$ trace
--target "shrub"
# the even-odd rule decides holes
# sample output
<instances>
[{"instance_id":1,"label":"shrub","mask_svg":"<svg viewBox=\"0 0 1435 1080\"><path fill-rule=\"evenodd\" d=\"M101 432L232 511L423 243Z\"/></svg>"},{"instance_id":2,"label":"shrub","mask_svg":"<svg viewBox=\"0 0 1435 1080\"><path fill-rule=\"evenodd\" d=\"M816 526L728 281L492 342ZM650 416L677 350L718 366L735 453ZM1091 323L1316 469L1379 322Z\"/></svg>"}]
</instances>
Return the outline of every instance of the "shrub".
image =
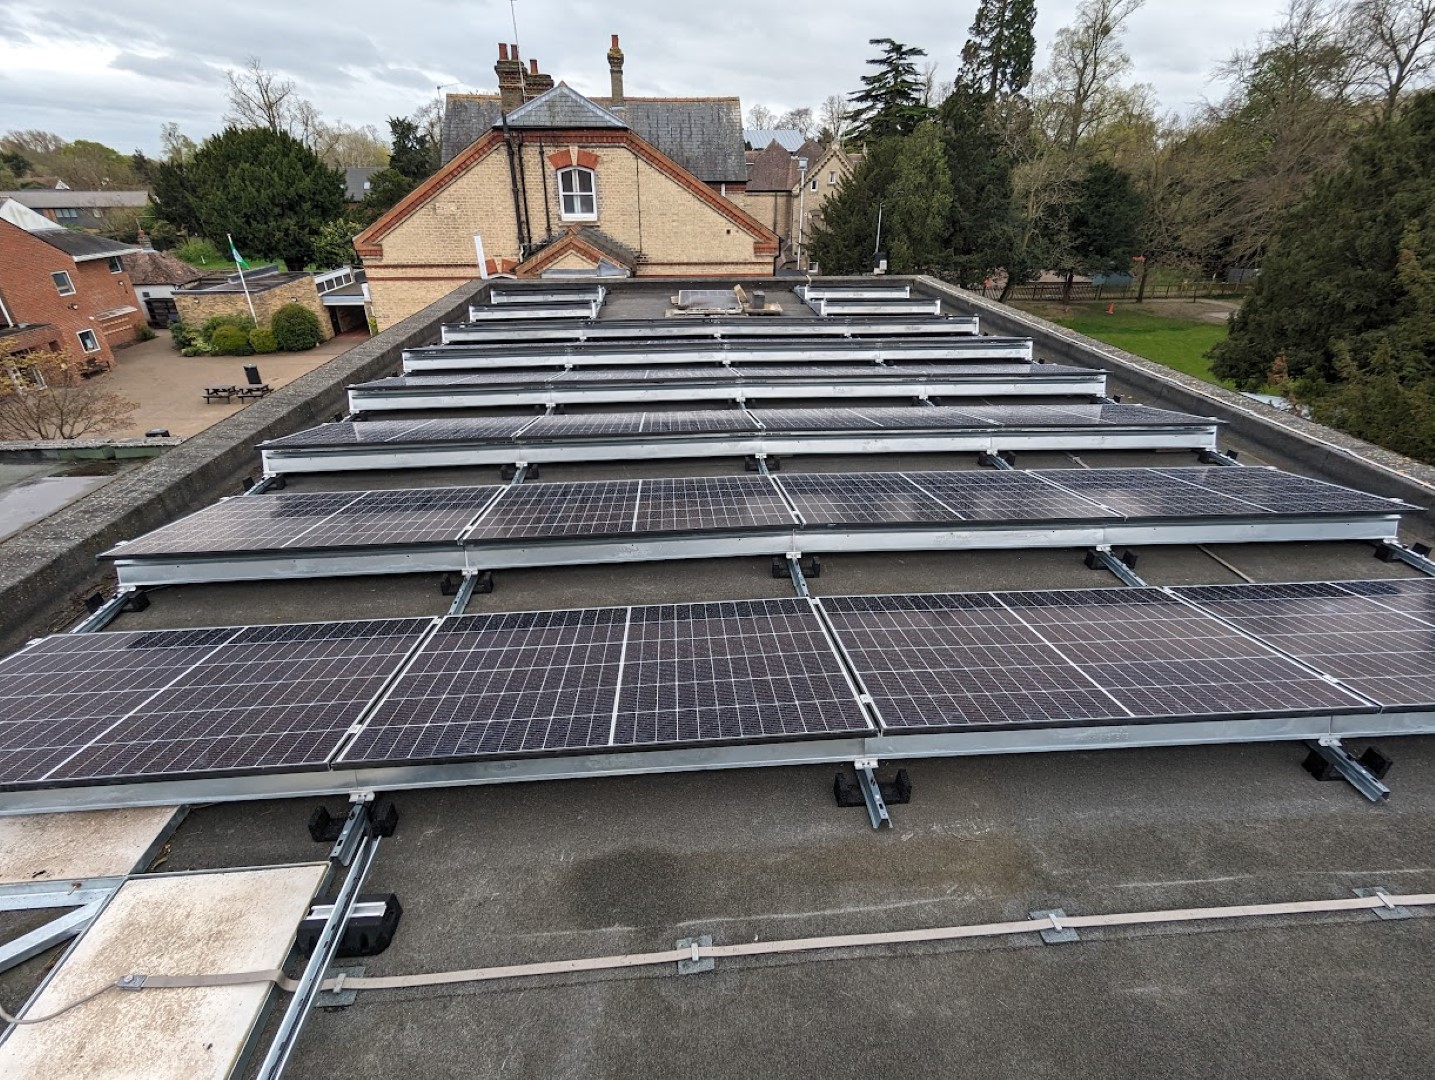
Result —
<instances>
[{"instance_id":1,"label":"shrub","mask_svg":"<svg viewBox=\"0 0 1435 1080\"><path fill-rule=\"evenodd\" d=\"M154 330L148 324L141 324L136 331L136 342L144 342L152 340L157 336Z\"/></svg>"},{"instance_id":2,"label":"shrub","mask_svg":"<svg viewBox=\"0 0 1435 1080\"><path fill-rule=\"evenodd\" d=\"M212 340L216 331L223 327L235 328L247 337L248 333L255 328L256 324L253 318L247 315L221 315L212 317L206 321L198 332L198 336L206 340Z\"/></svg>"},{"instance_id":3,"label":"shrub","mask_svg":"<svg viewBox=\"0 0 1435 1080\"><path fill-rule=\"evenodd\" d=\"M251 331L249 335L249 343L254 353L259 354L270 354L275 352L279 349L272 329L260 327Z\"/></svg>"},{"instance_id":4,"label":"shrub","mask_svg":"<svg viewBox=\"0 0 1435 1080\"><path fill-rule=\"evenodd\" d=\"M214 330L209 339L210 350L214 355L245 356L252 354L254 350L250 346L248 335L240 328L228 325L221 325Z\"/></svg>"},{"instance_id":5,"label":"shrub","mask_svg":"<svg viewBox=\"0 0 1435 1080\"><path fill-rule=\"evenodd\" d=\"M207 238L198 237L189 240L175 250L175 255L183 261L197 265L212 264L222 262L222 256L217 246Z\"/></svg>"},{"instance_id":6,"label":"shrub","mask_svg":"<svg viewBox=\"0 0 1435 1080\"><path fill-rule=\"evenodd\" d=\"M296 303L282 305L275 313L271 322L272 329L278 348L287 351L302 351L315 347L321 339L318 317L307 308Z\"/></svg>"},{"instance_id":7,"label":"shrub","mask_svg":"<svg viewBox=\"0 0 1435 1080\"><path fill-rule=\"evenodd\" d=\"M174 348L181 351L186 348L195 344L196 336L192 329L187 326L181 320L175 319L169 323L169 329L171 333Z\"/></svg>"},{"instance_id":8,"label":"shrub","mask_svg":"<svg viewBox=\"0 0 1435 1080\"><path fill-rule=\"evenodd\" d=\"M183 346L180 350L181 355L185 357L192 357L210 355L210 350L207 346L198 343Z\"/></svg>"}]
</instances>

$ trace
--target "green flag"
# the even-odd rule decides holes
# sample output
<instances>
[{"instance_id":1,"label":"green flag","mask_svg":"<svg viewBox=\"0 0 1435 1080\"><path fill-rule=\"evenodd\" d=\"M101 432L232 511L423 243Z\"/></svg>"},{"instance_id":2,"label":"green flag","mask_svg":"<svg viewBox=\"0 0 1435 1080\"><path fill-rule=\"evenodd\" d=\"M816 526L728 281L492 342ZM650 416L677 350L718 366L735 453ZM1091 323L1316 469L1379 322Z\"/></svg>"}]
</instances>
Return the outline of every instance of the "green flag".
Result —
<instances>
[{"instance_id":1,"label":"green flag","mask_svg":"<svg viewBox=\"0 0 1435 1080\"><path fill-rule=\"evenodd\" d=\"M232 239L233 238L229 238L232 259L241 270L248 270L250 267L246 260L240 255Z\"/></svg>"}]
</instances>

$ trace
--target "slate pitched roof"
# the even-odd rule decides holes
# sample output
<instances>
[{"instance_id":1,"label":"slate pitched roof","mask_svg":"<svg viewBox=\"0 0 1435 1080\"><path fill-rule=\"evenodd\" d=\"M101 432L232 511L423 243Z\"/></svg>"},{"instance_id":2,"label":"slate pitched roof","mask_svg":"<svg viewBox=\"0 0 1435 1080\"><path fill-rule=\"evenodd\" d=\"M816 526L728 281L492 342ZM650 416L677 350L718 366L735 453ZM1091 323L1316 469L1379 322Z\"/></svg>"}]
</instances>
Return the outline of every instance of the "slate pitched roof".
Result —
<instances>
[{"instance_id":1,"label":"slate pitched roof","mask_svg":"<svg viewBox=\"0 0 1435 1080\"><path fill-rule=\"evenodd\" d=\"M551 89L534 98L508 114L507 121L510 128L521 129L626 129L628 124L613 113L573 90L564 83L560 83Z\"/></svg>"},{"instance_id":2,"label":"slate pitched roof","mask_svg":"<svg viewBox=\"0 0 1435 1080\"><path fill-rule=\"evenodd\" d=\"M746 190L750 192L774 192L789 191L797 182L796 164L792 155L778 140L773 140L757 155L749 172Z\"/></svg>"},{"instance_id":3,"label":"slate pitched roof","mask_svg":"<svg viewBox=\"0 0 1435 1080\"><path fill-rule=\"evenodd\" d=\"M77 263L89 260L123 255L140 251L135 245L123 243L98 235L60 228L33 231L32 235L69 255Z\"/></svg>"},{"instance_id":4,"label":"slate pitched roof","mask_svg":"<svg viewBox=\"0 0 1435 1080\"><path fill-rule=\"evenodd\" d=\"M743 183L746 179L740 101L736 98L626 98L621 109L614 109L611 99L599 97L585 99L618 119L636 134L706 183ZM447 95L442 138L442 160L445 164L476 140L498 125L502 117L498 95ZM535 98L509 117L535 103Z\"/></svg>"},{"instance_id":5,"label":"slate pitched roof","mask_svg":"<svg viewBox=\"0 0 1435 1080\"><path fill-rule=\"evenodd\" d=\"M204 278L204 272L178 258L167 253L153 250L143 250L122 256L122 262L134 285L178 285L185 284Z\"/></svg>"}]
</instances>

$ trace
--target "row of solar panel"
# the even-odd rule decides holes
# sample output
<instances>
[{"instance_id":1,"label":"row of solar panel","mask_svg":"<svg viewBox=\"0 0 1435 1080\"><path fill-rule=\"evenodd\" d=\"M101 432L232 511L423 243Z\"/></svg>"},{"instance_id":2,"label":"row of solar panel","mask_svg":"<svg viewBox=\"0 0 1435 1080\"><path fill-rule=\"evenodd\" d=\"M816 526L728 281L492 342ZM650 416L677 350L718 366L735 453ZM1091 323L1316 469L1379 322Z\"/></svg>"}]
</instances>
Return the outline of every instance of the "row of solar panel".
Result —
<instances>
[{"instance_id":1,"label":"row of solar panel","mask_svg":"<svg viewBox=\"0 0 1435 1080\"><path fill-rule=\"evenodd\" d=\"M880 734L1346 714L1435 708L1435 580L1282 585L790 599L284 626L63 635L48 638L0 662L0 787L10 788L571 753Z\"/></svg>"},{"instance_id":2,"label":"row of solar panel","mask_svg":"<svg viewBox=\"0 0 1435 1080\"><path fill-rule=\"evenodd\" d=\"M661 380L672 383L721 381L739 383L749 380L894 381L937 377L949 379L994 377L1021 378L1049 378L1092 374L1091 369L1065 365L1015 361L979 363L908 363L888 364L866 363L787 365L763 363L655 368L633 367L613 368L589 367L558 370L500 370L431 375L410 375L379 379L350 386L350 390L391 391L398 389L421 390L482 386L487 387L577 386L643 383Z\"/></svg>"},{"instance_id":3,"label":"row of solar panel","mask_svg":"<svg viewBox=\"0 0 1435 1080\"><path fill-rule=\"evenodd\" d=\"M607 320L597 323L582 319L530 326L488 326L473 324L444 324L440 332L442 343L570 341L575 342L695 340L739 340L822 341L848 338L877 337L891 339L978 335L980 326L978 317L924 317L893 319L855 316L831 318L739 318L702 316L659 320Z\"/></svg>"},{"instance_id":4,"label":"row of solar panel","mask_svg":"<svg viewBox=\"0 0 1435 1080\"><path fill-rule=\"evenodd\" d=\"M1213 520L1291 516L1399 514L1406 504L1268 468L1189 467L1169 469L1132 469L806 474L524 484L520 485L268 495L228 499L105 553L111 559L248 551L544 540L714 532L735 534L803 528L820 551L822 529L1017 524L1160 519Z\"/></svg>"},{"instance_id":5,"label":"row of solar panel","mask_svg":"<svg viewBox=\"0 0 1435 1080\"><path fill-rule=\"evenodd\" d=\"M444 443L496 443L520 439L524 441L698 435L738 432L821 432L936 431L963 429L1074 427L1173 427L1210 426L1211 419L1138 405L973 405L962 406L693 410L470 417L329 423L262 443L261 450L307 447Z\"/></svg>"}]
</instances>

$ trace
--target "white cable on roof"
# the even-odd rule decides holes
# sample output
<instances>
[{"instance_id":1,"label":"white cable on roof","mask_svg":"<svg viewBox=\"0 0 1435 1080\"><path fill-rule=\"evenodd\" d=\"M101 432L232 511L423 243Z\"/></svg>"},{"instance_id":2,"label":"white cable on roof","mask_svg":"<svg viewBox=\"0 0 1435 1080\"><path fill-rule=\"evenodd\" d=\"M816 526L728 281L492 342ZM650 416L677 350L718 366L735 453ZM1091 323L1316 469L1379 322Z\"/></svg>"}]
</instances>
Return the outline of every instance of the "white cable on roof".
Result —
<instances>
[{"instance_id":1,"label":"white cable on roof","mask_svg":"<svg viewBox=\"0 0 1435 1080\"><path fill-rule=\"evenodd\" d=\"M1048 916L1008 922L706 946L696 945L653 952L387 977L340 976L323 981L321 989L326 991L402 989L665 965L705 959L724 959L867 947L1010 936L1040 932L1205 921L1435 906L1435 893L1395 895L1378 892L1370 897L1089 915ZM9 1024L37 1024L56 1018L115 988L130 991L166 988L174 989L271 983L290 993L298 985L278 968L213 975L127 975L42 1017L14 1018L0 1008L0 1019Z\"/></svg>"}]
</instances>

